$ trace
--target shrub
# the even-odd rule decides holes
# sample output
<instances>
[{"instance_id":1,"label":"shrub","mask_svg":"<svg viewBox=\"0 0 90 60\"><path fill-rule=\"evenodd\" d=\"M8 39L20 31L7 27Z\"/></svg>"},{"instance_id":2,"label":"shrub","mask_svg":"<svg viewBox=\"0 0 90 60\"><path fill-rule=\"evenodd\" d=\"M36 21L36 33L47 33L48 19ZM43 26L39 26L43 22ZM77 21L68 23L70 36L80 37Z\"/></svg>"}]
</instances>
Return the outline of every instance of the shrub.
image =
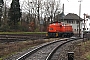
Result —
<instances>
[{"instance_id":1,"label":"shrub","mask_svg":"<svg viewBox=\"0 0 90 60\"><path fill-rule=\"evenodd\" d=\"M10 29L8 25L4 25L6 26L0 27L0 31L4 32L9 31L10 31Z\"/></svg>"}]
</instances>

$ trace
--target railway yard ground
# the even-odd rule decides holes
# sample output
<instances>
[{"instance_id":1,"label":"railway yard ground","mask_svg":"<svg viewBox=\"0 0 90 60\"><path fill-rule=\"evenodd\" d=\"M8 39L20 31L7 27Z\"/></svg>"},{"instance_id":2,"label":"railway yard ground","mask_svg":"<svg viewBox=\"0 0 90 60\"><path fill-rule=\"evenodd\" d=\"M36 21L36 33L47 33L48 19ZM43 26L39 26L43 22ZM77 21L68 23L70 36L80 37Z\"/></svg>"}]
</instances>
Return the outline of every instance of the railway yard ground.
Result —
<instances>
[{"instance_id":1,"label":"railway yard ground","mask_svg":"<svg viewBox=\"0 0 90 60\"><path fill-rule=\"evenodd\" d=\"M9 42L1 43L0 44L0 60L4 60L3 59L5 60L5 58L9 58L10 57L18 54L23 52L24 51L29 50L27 49L31 49L36 46L44 43L52 41L56 39L59 39L57 38L52 38L48 39L44 39L32 40L21 41L11 42L7 43ZM77 60L90 60L90 41L88 40L86 40L86 41L75 44L73 44L70 46L68 46L70 51L73 51L74 52L74 56L76 57L73 57Z\"/></svg>"},{"instance_id":2,"label":"railway yard ground","mask_svg":"<svg viewBox=\"0 0 90 60\"><path fill-rule=\"evenodd\" d=\"M28 48L32 48L31 49L35 46L48 42L53 40L51 39L52 40L48 39L50 40L46 39L44 40L37 40L31 41L33 40L25 41L14 42L8 43L0 43L0 56L1 58L0 59L2 59L6 57L8 57L12 55L17 54L28 49Z\"/></svg>"}]
</instances>

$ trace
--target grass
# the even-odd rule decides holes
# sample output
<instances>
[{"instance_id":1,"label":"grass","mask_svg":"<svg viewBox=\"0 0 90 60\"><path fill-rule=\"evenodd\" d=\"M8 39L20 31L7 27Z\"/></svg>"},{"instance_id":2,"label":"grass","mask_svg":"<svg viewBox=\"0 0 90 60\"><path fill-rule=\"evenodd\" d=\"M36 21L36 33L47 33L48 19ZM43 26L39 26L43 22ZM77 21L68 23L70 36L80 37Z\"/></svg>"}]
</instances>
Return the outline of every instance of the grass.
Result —
<instances>
[{"instance_id":1,"label":"grass","mask_svg":"<svg viewBox=\"0 0 90 60\"><path fill-rule=\"evenodd\" d=\"M0 60L3 60L1 57Z\"/></svg>"},{"instance_id":2,"label":"grass","mask_svg":"<svg viewBox=\"0 0 90 60\"><path fill-rule=\"evenodd\" d=\"M88 54L86 58L89 60L90 60L90 53L89 56Z\"/></svg>"},{"instance_id":3,"label":"grass","mask_svg":"<svg viewBox=\"0 0 90 60\"><path fill-rule=\"evenodd\" d=\"M29 47L31 47L37 45L36 41L33 45L32 41L28 41L26 42L22 42L12 43L0 44L0 49L1 47L0 52L0 60L4 59L4 58L14 54L17 54L15 53L23 50L23 48L26 49Z\"/></svg>"},{"instance_id":4,"label":"grass","mask_svg":"<svg viewBox=\"0 0 90 60\"><path fill-rule=\"evenodd\" d=\"M80 57L87 60L90 60L90 40L88 41L79 43L81 44L80 50L81 54L81 56ZM80 60L82 60L81 58Z\"/></svg>"},{"instance_id":5,"label":"grass","mask_svg":"<svg viewBox=\"0 0 90 60\"><path fill-rule=\"evenodd\" d=\"M27 42L22 43L24 42L20 42L12 44L6 43L4 44L0 43L0 60L4 60L2 59L4 58L11 55L16 54L14 53L22 50L23 50L24 47L26 50L26 47L30 47L43 43L42 41L29 41ZM0 34L45 34L47 32L0 32ZM45 41L44 40L44 42L45 42Z\"/></svg>"},{"instance_id":6,"label":"grass","mask_svg":"<svg viewBox=\"0 0 90 60\"><path fill-rule=\"evenodd\" d=\"M52 40L45 39L47 40L37 40L31 41L33 40L25 41L18 42L10 43L3 43L5 44L0 43L0 60L6 59L5 58L18 53L19 52L21 52L27 50L29 48L33 48L33 47L43 43L45 43L53 40L51 39Z\"/></svg>"},{"instance_id":7,"label":"grass","mask_svg":"<svg viewBox=\"0 0 90 60\"><path fill-rule=\"evenodd\" d=\"M45 34L47 32L0 32L0 34Z\"/></svg>"}]
</instances>

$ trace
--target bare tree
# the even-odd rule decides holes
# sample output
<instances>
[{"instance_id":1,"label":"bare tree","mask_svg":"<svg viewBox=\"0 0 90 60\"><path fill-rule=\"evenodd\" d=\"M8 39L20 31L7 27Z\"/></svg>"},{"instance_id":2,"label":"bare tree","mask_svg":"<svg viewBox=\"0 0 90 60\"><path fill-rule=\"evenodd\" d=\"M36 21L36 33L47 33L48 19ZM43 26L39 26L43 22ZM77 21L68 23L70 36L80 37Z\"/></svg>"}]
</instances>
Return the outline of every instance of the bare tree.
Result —
<instances>
[{"instance_id":1,"label":"bare tree","mask_svg":"<svg viewBox=\"0 0 90 60\"><path fill-rule=\"evenodd\" d=\"M8 11L10 7L9 6L11 0L3 0L4 2L2 13L3 12L2 16L3 14L2 19L2 27L5 26L9 26L7 25L8 17Z\"/></svg>"},{"instance_id":2,"label":"bare tree","mask_svg":"<svg viewBox=\"0 0 90 60\"><path fill-rule=\"evenodd\" d=\"M28 14L28 18L29 22L34 21L34 24L35 22L36 26L39 26L40 22L40 20L45 20L46 23L46 18L51 17L47 20L50 20L47 22L53 22L55 18L55 14L56 15L59 10L60 12L60 3L55 1L56 0L27 0L29 1L24 0L23 3L24 1L23 5L22 10Z\"/></svg>"},{"instance_id":3,"label":"bare tree","mask_svg":"<svg viewBox=\"0 0 90 60\"><path fill-rule=\"evenodd\" d=\"M44 0L29 0L27 1L23 1L24 3L23 2L24 7L23 5L22 10L28 14L28 22L31 23L29 22L34 22L35 24L35 26L39 26L40 21L40 17L41 11L42 7L41 9L43 3L41 2Z\"/></svg>"},{"instance_id":4,"label":"bare tree","mask_svg":"<svg viewBox=\"0 0 90 60\"><path fill-rule=\"evenodd\" d=\"M49 22L53 23L51 22L53 22L55 18L55 13L56 15L58 11L62 11L60 9L60 5L59 7L60 3L55 1L56 0L47 0L45 3L45 15L46 13L47 17L51 17L49 19Z\"/></svg>"}]
</instances>

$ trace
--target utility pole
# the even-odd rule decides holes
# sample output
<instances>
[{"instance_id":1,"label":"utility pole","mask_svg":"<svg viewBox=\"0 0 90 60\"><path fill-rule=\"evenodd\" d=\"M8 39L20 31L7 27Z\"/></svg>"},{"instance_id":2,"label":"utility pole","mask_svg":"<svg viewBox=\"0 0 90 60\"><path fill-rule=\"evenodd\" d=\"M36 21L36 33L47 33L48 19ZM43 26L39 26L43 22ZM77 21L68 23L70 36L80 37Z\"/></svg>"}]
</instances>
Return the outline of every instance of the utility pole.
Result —
<instances>
[{"instance_id":1,"label":"utility pole","mask_svg":"<svg viewBox=\"0 0 90 60\"><path fill-rule=\"evenodd\" d=\"M63 16L63 23L64 21L64 3L63 6L63 12L62 10Z\"/></svg>"},{"instance_id":2,"label":"utility pole","mask_svg":"<svg viewBox=\"0 0 90 60\"><path fill-rule=\"evenodd\" d=\"M79 9L79 38L80 36L80 23L81 17L80 19L81 11L81 0L77 2L80 2Z\"/></svg>"}]
</instances>

